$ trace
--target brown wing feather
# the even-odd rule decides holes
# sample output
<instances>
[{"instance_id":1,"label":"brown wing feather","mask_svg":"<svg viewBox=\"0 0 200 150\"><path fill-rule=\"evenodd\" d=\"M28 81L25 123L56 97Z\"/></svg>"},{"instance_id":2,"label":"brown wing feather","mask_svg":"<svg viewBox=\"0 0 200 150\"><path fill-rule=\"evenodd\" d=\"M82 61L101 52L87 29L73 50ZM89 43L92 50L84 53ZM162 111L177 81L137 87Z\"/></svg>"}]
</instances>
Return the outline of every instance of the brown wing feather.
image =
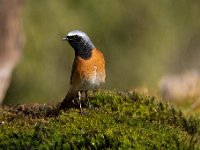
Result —
<instances>
[{"instance_id":1,"label":"brown wing feather","mask_svg":"<svg viewBox=\"0 0 200 150\"><path fill-rule=\"evenodd\" d=\"M74 58L74 61L72 65L72 67L70 79L70 84L72 84L72 80L75 70L76 66L76 62Z\"/></svg>"}]
</instances>

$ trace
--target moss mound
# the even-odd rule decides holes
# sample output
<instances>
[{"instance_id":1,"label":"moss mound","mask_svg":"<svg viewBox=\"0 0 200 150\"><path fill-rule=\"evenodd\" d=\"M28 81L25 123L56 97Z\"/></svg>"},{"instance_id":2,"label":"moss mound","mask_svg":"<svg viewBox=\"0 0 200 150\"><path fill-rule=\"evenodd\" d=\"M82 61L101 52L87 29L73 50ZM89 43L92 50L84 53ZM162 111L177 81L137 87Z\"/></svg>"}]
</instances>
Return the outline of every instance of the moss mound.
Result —
<instances>
[{"instance_id":1,"label":"moss mound","mask_svg":"<svg viewBox=\"0 0 200 150\"><path fill-rule=\"evenodd\" d=\"M153 97L149 96L145 96L135 92L119 92L103 91L89 97L93 108L84 108L84 114L80 114L78 109L72 108L67 110L67 112L60 112L58 115L58 108L56 104L40 105L22 105L6 107L1 108L0 117L0 148L5 149L200 149L200 120L190 117L186 117L179 111L168 105L158 101Z\"/></svg>"}]
</instances>

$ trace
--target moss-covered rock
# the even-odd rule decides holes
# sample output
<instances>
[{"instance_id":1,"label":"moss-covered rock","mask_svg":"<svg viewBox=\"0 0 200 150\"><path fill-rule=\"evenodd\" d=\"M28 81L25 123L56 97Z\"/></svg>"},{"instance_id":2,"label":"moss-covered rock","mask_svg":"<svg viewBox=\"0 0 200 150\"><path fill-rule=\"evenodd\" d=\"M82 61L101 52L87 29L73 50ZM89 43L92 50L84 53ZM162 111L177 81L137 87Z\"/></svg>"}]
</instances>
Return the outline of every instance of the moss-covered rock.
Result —
<instances>
[{"instance_id":1,"label":"moss-covered rock","mask_svg":"<svg viewBox=\"0 0 200 150\"><path fill-rule=\"evenodd\" d=\"M186 117L179 111L168 105L161 102L150 96L145 96L135 92L119 92L103 91L89 97L92 105L90 109L86 107L83 110L85 114L79 114L80 110L75 108L68 109L67 112L63 112L58 113L57 104L39 105L22 105L6 107L1 108L0 121L0 148L5 149L86 149L165 149L200 149L200 120L190 117Z\"/></svg>"}]
</instances>

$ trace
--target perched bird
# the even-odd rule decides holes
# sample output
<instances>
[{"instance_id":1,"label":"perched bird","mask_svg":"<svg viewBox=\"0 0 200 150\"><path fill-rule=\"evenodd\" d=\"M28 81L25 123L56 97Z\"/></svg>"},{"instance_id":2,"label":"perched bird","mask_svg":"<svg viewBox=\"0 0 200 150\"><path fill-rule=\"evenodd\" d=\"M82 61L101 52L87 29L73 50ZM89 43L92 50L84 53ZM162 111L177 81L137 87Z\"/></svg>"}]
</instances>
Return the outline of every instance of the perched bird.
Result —
<instances>
[{"instance_id":1,"label":"perched bird","mask_svg":"<svg viewBox=\"0 0 200 150\"><path fill-rule=\"evenodd\" d=\"M73 48L75 52L75 56L74 61L72 67L70 83L70 87L63 101L60 106L60 110L63 109L67 108L72 106L72 101L76 98L78 98L81 112L82 112L81 101L81 96L82 92L85 92L85 96L87 99L87 94L88 90L97 90L97 89L101 84L105 82L106 75L105 70L105 62L104 58L103 53L98 50L93 43L87 34L83 32L78 30L75 30L70 32L62 39L64 40L69 42L69 43Z\"/></svg>"}]
</instances>

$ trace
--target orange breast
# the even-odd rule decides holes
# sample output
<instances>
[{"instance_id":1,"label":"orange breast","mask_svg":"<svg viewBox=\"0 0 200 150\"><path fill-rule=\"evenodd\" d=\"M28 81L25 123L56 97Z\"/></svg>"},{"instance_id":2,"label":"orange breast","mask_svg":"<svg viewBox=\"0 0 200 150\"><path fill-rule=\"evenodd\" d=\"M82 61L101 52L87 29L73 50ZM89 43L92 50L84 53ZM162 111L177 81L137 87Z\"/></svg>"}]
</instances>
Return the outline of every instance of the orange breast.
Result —
<instances>
[{"instance_id":1,"label":"orange breast","mask_svg":"<svg viewBox=\"0 0 200 150\"><path fill-rule=\"evenodd\" d=\"M73 85L80 86L80 84L97 84L105 82L106 73L105 72L105 62L103 54L99 51L99 50L96 49L92 50L92 54L90 58L85 60L80 57L76 57L75 60L75 66L73 66L77 69L75 69L72 77L72 81L71 84Z\"/></svg>"}]
</instances>

